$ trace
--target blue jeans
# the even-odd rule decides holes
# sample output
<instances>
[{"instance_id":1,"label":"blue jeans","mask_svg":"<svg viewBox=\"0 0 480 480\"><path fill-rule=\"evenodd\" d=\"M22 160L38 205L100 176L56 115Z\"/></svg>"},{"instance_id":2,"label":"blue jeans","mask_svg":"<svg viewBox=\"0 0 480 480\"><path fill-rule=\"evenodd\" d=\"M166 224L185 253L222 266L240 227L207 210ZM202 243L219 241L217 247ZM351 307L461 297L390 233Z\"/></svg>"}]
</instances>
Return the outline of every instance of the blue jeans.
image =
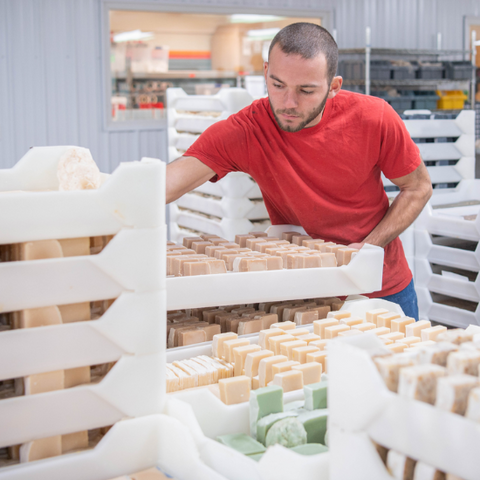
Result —
<instances>
[{"instance_id":1,"label":"blue jeans","mask_svg":"<svg viewBox=\"0 0 480 480\"><path fill-rule=\"evenodd\" d=\"M403 311L406 316L414 318L417 322L419 320L419 316L417 298L416 291L415 293L413 278L408 286L400 292L380 298L399 304Z\"/></svg>"}]
</instances>

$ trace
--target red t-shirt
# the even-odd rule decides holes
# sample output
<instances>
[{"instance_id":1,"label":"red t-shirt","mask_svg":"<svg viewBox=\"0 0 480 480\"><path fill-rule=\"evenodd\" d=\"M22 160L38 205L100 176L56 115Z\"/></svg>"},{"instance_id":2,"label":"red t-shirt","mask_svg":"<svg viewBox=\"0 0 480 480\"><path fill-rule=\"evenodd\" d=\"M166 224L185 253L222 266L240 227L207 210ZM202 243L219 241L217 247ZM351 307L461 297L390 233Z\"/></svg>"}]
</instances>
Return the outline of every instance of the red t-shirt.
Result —
<instances>
[{"instance_id":1,"label":"red t-shirt","mask_svg":"<svg viewBox=\"0 0 480 480\"><path fill-rule=\"evenodd\" d=\"M217 174L211 181L216 181L232 171L240 171L250 174L260 187L272 224L286 224L301 225L311 237L346 245L351 243L362 242L384 216L389 206L388 198L384 191L380 173L391 179L404 176L412 172L419 166L421 159L418 148L411 139L400 117L383 99L341 90L334 98L327 101L322 119L316 126L293 133L281 130L276 123L267 98L262 98L225 120L216 123L206 130L184 155L196 158L214 170ZM408 286L412 276L405 258L400 238L396 238L385 249L384 273L382 290L370 296L377 297L396 293Z\"/></svg>"}]
</instances>

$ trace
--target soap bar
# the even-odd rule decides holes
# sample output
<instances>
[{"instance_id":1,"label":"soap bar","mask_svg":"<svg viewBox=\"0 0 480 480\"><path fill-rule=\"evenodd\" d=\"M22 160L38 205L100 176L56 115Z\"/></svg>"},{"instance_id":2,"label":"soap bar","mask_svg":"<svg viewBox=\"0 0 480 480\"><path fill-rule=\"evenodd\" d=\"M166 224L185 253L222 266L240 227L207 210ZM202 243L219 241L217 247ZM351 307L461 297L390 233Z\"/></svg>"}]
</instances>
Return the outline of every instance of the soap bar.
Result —
<instances>
[{"instance_id":1,"label":"soap bar","mask_svg":"<svg viewBox=\"0 0 480 480\"><path fill-rule=\"evenodd\" d=\"M273 378L273 385L277 385L281 387L285 393L303 388L303 376L301 371L291 369L293 370L290 370L275 374Z\"/></svg>"},{"instance_id":2,"label":"soap bar","mask_svg":"<svg viewBox=\"0 0 480 480\"><path fill-rule=\"evenodd\" d=\"M305 346L301 347L296 347L292 349L292 360L297 361L301 364L307 363L307 354L313 353L315 352L319 352L318 348L314 346Z\"/></svg>"},{"instance_id":3,"label":"soap bar","mask_svg":"<svg viewBox=\"0 0 480 480\"><path fill-rule=\"evenodd\" d=\"M386 327L378 327L368 331L368 333L372 333L378 336L384 335L390 333L390 329Z\"/></svg>"},{"instance_id":4,"label":"soap bar","mask_svg":"<svg viewBox=\"0 0 480 480\"><path fill-rule=\"evenodd\" d=\"M322 366L322 372L326 372L327 368L327 353L324 349L323 351L317 351L309 353L306 356L306 363L315 362L320 363Z\"/></svg>"},{"instance_id":5,"label":"soap bar","mask_svg":"<svg viewBox=\"0 0 480 480\"><path fill-rule=\"evenodd\" d=\"M307 443L318 443L325 444L325 435L327 428L328 413L328 409L316 409L318 410L309 411L302 413L298 416L298 420L302 423L307 433Z\"/></svg>"},{"instance_id":6,"label":"soap bar","mask_svg":"<svg viewBox=\"0 0 480 480\"><path fill-rule=\"evenodd\" d=\"M250 341L246 339L233 339L231 340L226 340L223 345L224 349L224 357L225 361L230 363L234 363L234 358L233 349L237 347L245 346L250 345Z\"/></svg>"},{"instance_id":7,"label":"soap bar","mask_svg":"<svg viewBox=\"0 0 480 480\"><path fill-rule=\"evenodd\" d=\"M34 241L18 244L18 254L16 259L24 261L45 259L58 258L63 258L63 252L60 243L56 240L41 240L39 241Z\"/></svg>"},{"instance_id":8,"label":"soap bar","mask_svg":"<svg viewBox=\"0 0 480 480\"><path fill-rule=\"evenodd\" d=\"M265 358L271 357L275 354L268 350L260 350L258 351L249 353L246 355L244 368L245 370L245 375L250 377L254 377L258 375L259 362Z\"/></svg>"},{"instance_id":9,"label":"soap bar","mask_svg":"<svg viewBox=\"0 0 480 480\"><path fill-rule=\"evenodd\" d=\"M282 321L271 325L271 328L279 328L283 330L293 330L297 327L296 326L295 322L289 321Z\"/></svg>"},{"instance_id":10,"label":"soap bar","mask_svg":"<svg viewBox=\"0 0 480 480\"><path fill-rule=\"evenodd\" d=\"M281 351L280 346L282 343L292 341L297 339L294 336L288 335L288 333L284 335L273 336L275 337L269 337L269 350L274 351L275 355L279 355Z\"/></svg>"},{"instance_id":11,"label":"soap bar","mask_svg":"<svg viewBox=\"0 0 480 480\"><path fill-rule=\"evenodd\" d=\"M21 445L19 453L20 457L20 463L30 462L61 455L62 453L62 436L56 436L35 440Z\"/></svg>"},{"instance_id":12,"label":"soap bar","mask_svg":"<svg viewBox=\"0 0 480 480\"><path fill-rule=\"evenodd\" d=\"M354 329L364 332L372 330L377 328L375 323L365 322L365 323L354 325L350 328Z\"/></svg>"},{"instance_id":13,"label":"soap bar","mask_svg":"<svg viewBox=\"0 0 480 480\"><path fill-rule=\"evenodd\" d=\"M339 338L341 337L345 337L359 335L363 335L361 334L365 333L357 329L352 329L342 332L340 332L337 337Z\"/></svg>"},{"instance_id":14,"label":"soap bar","mask_svg":"<svg viewBox=\"0 0 480 480\"><path fill-rule=\"evenodd\" d=\"M393 343L386 346L393 352L391 353L401 353L403 352L408 348L407 345L400 343Z\"/></svg>"},{"instance_id":15,"label":"soap bar","mask_svg":"<svg viewBox=\"0 0 480 480\"><path fill-rule=\"evenodd\" d=\"M268 313L262 316L261 315L262 327L261 331L262 330L271 328L272 325L278 322L278 315L274 314L268 314Z\"/></svg>"},{"instance_id":16,"label":"soap bar","mask_svg":"<svg viewBox=\"0 0 480 480\"><path fill-rule=\"evenodd\" d=\"M322 371L322 365L317 362L310 362L308 363L302 364L292 367L292 370L297 370L302 373L303 381L304 385L314 384L320 382Z\"/></svg>"},{"instance_id":17,"label":"soap bar","mask_svg":"<svg viewBox=\"0 0 480 480\"><path fill-rule=\"evenodd\" d=\"M420 343L421 341L422 340L418 337L414 336L407 336L404 338L396 341L396 342L404 344L410 347L414 344L416 343Z\"/></svg>"},{"instance_id":18,"label":"soap bar","mask_svg":"<svg viewBox=\"0 0 480 480\"><path fill-rule=\"evenodd\" d=\"M272 367L274 364L284 362L288 360L287 356L281 355L274 355L274 356L261 359L259 363L259 367L258 371L259 377L259 383L260 387L265 387L273 378L273 374Z\"/></svg>"},{"instance_id":19,"label":"soap bar","mask_svg":"<svg viewBox=\"0 0 480 480\"><path fill-rule=\"evenodd\" d=\"M30 395L60 390L64 389L64 370L60 370L58 371L36 374L24 377L24 381L25 395Z\"/></svg>"},{"instance_id":20,"label":"soap bar","mask_svg":"<svg viewBox=\"0 0 480 480\"><path fill-rule=\"evenodd\" d=\"M298 233L293 235L290 241L291 241L291 243L299 245L299 246L303 244L301 243L306 240L312 240L312 237L308 235Z\"/></svg>"},{"instance_id":21,"label":"soap bar","mask_svg":"<svg viewBox=\"0 0 480 480\"><path fill-rule=\"evenodd\" d=\"M337 267L337 261L335 253L320 253L319 256L321 260L321 267L324 268Z\"/></svg>"},{"instance_id":22,"label":"soap bar","mask_svg":"<svg viewBox=\"0 0 480 480\"><path fill-rule=\"evenodd\" d=\"M403 333L399 332L393 332L383 335L382 334L379 338L385 339L389 339L395 342L398 340L402 341L401 340L406 337L405 336Z\"/></svg>"},{"instance_id":23,"label":"soap bar","mask_svg":"<svg viewBox=\"0 0 480 480\"><path fill-rule=\"evenodd\" d=\"M192 328L192 329L180 331L178 333L178 346L184 346L201 343L207 341L206 334L204 330Z\"/></svg>"},{"instance_id":24,"label":"soap bar","mask_svg":"<svg viewBox=\"0 0 480 480\"><path fill-rule=\"evenodd\" d=\"M291 417L298 417L297 413L293 411L289 411L287 412L273 413L260 418L256 424L256 439L263 444L267 443L266 442L266 437L271 427L278 421Z\"/></svg>"},{"instance_id":25,"label":"soap bar","mask_svg":"<svg viewBox=\"0 0 480 480\"><path fill-rule=\"evenodd\" d=\"M180 390L181 390L198 386L198 374L194 371L190 369L187 371L179 367L177 361L177 365L167 364L167 368L172 372L179 378Z\"/></svg>"},{"instance_id":26,"label":"soap bar","mask_svg":"<svg viewBox=\"0 0 480 480\"><path fill-rule=\"evenodd\" d=\"M290 448L297 446L306 444L307 440L307 433L303 425L294 417L290 417L278 421L272 425L267 434L265 444L268 447L277 444L279 444L285 447Z\"/></svg>"},{"instance_id":27,"label":"soap bar","mask_svg":"<svg viewBox=\"0 0 480 480\"><path fill-rule=\"evenodd\" d=\"M389 313L389 310L381 308L380 309L376 309L368 311L365 313L366 322L373 323L377 326L377 319L378 315L381 315Z\"/></svg>"},{"instance_id":28,"label":"soap bar","mask_svg":"<svg viewBox=\"0 0 480 480\"><path fill-rule=\"evenodd\" d=\"M325 339L321 339L319 340L315 340L309 343L311 344L308 345L313 346L314 346L320 349L318 350L325 350L329 342L331 342L331 340Z\"/></svg>"},{"instance_id":29,"label":"soap bar","mask_svg":"<svg viewBox=\"0 0 480 480\"><path fill-rule=\"evenodd\" d=\"M382 378L383 378L388 389L394 392L398 392L399 374L401 368L412 366L415 364L414 359L409 355L401 353L403 354L392 355L388 356L376 357L373 359Z\"/></svg>"},{"instance_id":30,"label":"soap bar","mask_svg":"<svg viewBox=\"0 0 480 480\"><path fill-rule=\"evenodd\" d=\"M421 337L422 341L426 341L430 340L435 342L439 334L447 331L447 329L445 326L437 325L438 326L427 328L421 330Z\"/></svg>"},{"instance_id":31,"label":"soap bar","mask_svg":"<svg viewBox=\"0 0 480 480\"><path fill-rule=\"evenodd\" d=\"M203 241L193 241L190 248L194 250L198 254L205 254L205 250L207 246L214 245L210 242L201 240Z\"/></svg>"},{"instance_id":32,"label":"soap bar","mask_svg":"<svg viewBox=\"0 0 480 480\"><path fill-rule=\"evenodd\" d=\"M299 362L293 361L294 360L290 360L288 361L274 364L272 367L272 373L274 377L277 373L280 373L292 370L292 366L300 365Z\"/></svg>"},{"instance_id":33,"label":"soap bar","mask_svg":"<svg viewBox=\"0 0 480 480\"><path fill-rule=\"evenodd\" d=\"M349 264L352 258L352 255L358 253L358 251L360 250L346 247L345 248L341 248L337 250L336 254L338 266L347 265Z\"/></svg>"},{"instance_id":34,"label":"soap bar","mask_svg":"<svg viewBox=\"0 0 480 480\"><path fill-rule=\"evenodd\" d=\"M387 457L387 466L388 472L392 475L393 479L398 480L413 480L413 478L416 461L412 459L401 453L397 452L393 450L389 450Z\"/></svg>"},{"instance_id":35,"label":"soap bar","mask_svg":"<svg viewBox=\"0 0 480 480\"><path fill-rule=\"evenodd\" d=\"M90 367L89 366L85 367L80 367L69 369L64 369L64 388L69 388L81 385L88 384L91 382Z\"/></svg>"},{"instance_id":36,"label":"soap bar","mask_svg":"<svg viewBox=\"0 0 480 480\"><path fill-rule=\"evenodd\" d=\"M296 337L303 336L308 334L311 332L306 328L295 328L297 329L290 330L289 329L288 334Z\"/></svg>"},{"instance_id":37,"label":"soap bar","mask_svg":"<svg viewBox=\"0 0 480 480\"><path fill-rule=\"evenodd\" d=\"M478 376L478 367L480 364L480 351L473 351L461 350L463 351L452 352L448 357L447 362L447 366L448 374L451 375L467 374L468 375Z\"/></svg>"},{"instance_id":38,"label":"soap bar","mask_svg":"<svg viewBox=\"0 0 480 480\"><path fill-rule=\"evenodd\" d=\"M286 333L283 329L272 327L271 328L263 330L260 331L259 336L258 344L260 345L262 349L268 349L269 347L269 339L272 337L279 335L285 335Z\"/></svg>"},{"instance_id":39,"label":"soap bar","mask_svg":"<svg viewBox=\"0 0 480 480\"><path fill-rule=\"evenodd\" d=\"M468 333L463 329L460 328L456 329L450 329L438 335L437 342L450 342L459 345L465 342L471 342L473 339L473 333Z\"/></svg>"},{"instance_id":40,"label":"soap bar","mask_svg":"<svg viewBox=\"0 0 480 480\"><path fill-rule=\"evenodd\" d=\"M256 238L255 236L248 234L244 234L240 235L236 235L235 238L235 243L239 244L241 248L245 248L246 247L246 243L248 239L252 239Z\"/></svg>"},{"instance_id":41,"label":"soap bar","mask_svg":"<svg viewBox=\"0 0 480 480\"><path fill-rule=\"evenodd\" d=\"M401 318L401 315L397 313L391 312L386 313L377 315L377 327L385 327L390 329L391 327L391 321L398 318Z\"/></svg>"},{"instance_id":42,"label":"soap bar","mask_svg":"<svg viewBox=\"0 0 480 480\"><path fill-rule=\"evenodd\" d=\"M307 333L307 334L296 336L297 339L305 342L309 345L313 342L319 340L321 340L319 336L313 333Z\"/></svg>"},{"instance_id":43,"label":"soap bar","mask_svg":"<svg viewBox=\"0 0 480 480\"><path fill-rule=\"evenodd\" d=\"M52 306L48 307L44 307L31 309L27 309L19 311L19 328L32 328L50 325L57 325L62 324L62 318L60 310L57 306Z\"/></svg>"},{"instance_id":44,"label":"soap bar","mask_svg":"<svg viewBox=\"0 0 480 480\"><path fill-rule=\"evenodd\" d=\"M224 350L224 343L229 340L238 339L238 335L235 333L226 333L222 334L214 335L212 344L213 356L220 358L224 358L225 355Z\"/></svg>"},{"instance_id":45,"label":"soap bar","mask_svg":"<svg viewBox=\"0 0 480 480\"><path fill-rule=\"evenodd\" d=\"M421 337L421 330L432 327L431 326L431 322L426 320L423 320L410 324L406 326L406 331L405 333L406 337L412 336Z\"/></svg>"},{"instance_id":46,"label":"soap bar","mask_svg":"<svg viewBox=\"0 0 480 480\"><path fill-rule=\"evenodd\" d=\"M302 310L295 312L294 321L297 325L304 325L312 323L314 321L319 319L318 312L317 310L307 310L301 311Z\"/></svg>"},{"instance_id":47,"label":"soap bar","mask_svg":"<svg viewBox=\"0 0 480 480\"><path fill-rule=\"evenodd\" d=\"M435 403L436 397L437 380L441 377L445 377L447 372L445 368L438 365L430 364L423 364L402 368L399 373L398 394L408 398L428 403L432 405Z\"/></svg>"},{"instance_id":48,"label":"soap bar","mask_svg":"<svg viewBox=\"0 0 480 480\"><path fill-rule=\"evenodd\" d=\"M404 334L406 333L406 326L411 325L409 324L415 323L415 319L410 317L400 317L402 318L398 318L391 321L391 331L394 332L400 332Z\"/></svg>"},{"instance_id":49,"label":"soap bar","mask_svg":"<svg viewBox=\"0 0 480 480\"><path fill-rule=\"evenodd\" d=\"M251 435L255 437L257 429L256 428L257 422L264 417L269 416L267 415L283 412L283 392L282 388L274 385L266 387L259 388L251 392L249 404L250 422L250 429Z\"/></svg>"},{"instance_id":50,"label":"soap bar","mask_svg":"<svg viewBox=\"0 0 480 480\"><path fill-rule=\"evenodd\" d=\"M352 317L351 312L347 311L340 311L336 313L333 313L333 312L328 316L334 318L340 321L344 319L347 319Z\"/></svg>"},{"instance_id":51,"label":"soap bar","mask_svg":"<svg viewBox=\"0 0 480 480\"><path fill-rule=\"evenodd\" d=\"M246 455L258 454L266 451L265 446L258 442L250 436L241 432L236 434L230 434L219 436L216 439L217 441Z\"/></svg>"},{"instance_id":52,"label":"soap bar","mask_svg":"<svg viewBox=\"0 0 480 480\"><path fill-rule=\"evenodd\" d=\"M320 239L306 239L302 241L302 246L306 247L310 249L315 249L315 245L317 245L325 243L324 240Z\"/></svg>"},{"instance_id":53,"label":"soap bar","mask_svg":"<svg viewBox=\"0 0 480 480\"><path fill-rule=\"evenodd\" d=\"M75 322L80 321L87 321L92 319L91 315L91 311L90 302L84 302L80 303L64 305L59 305L58 308L60 312L63 324Z\"/></svg>"},{"instance_id":54,"label":"soap bar","mask_svg":"<svg viewBox=\"0 0 480 480\"><path fill-rule=\"evenodd\" d=\"M322 339L325 338L325 329L332 326L339 325L339 320L331 318L326 318L328 319L314 321L313 324L314 329L314 333L320 336Z\"/></svg>"},{"instance_id":55,"label":"soap bar","mask_svg":"<svg viewBox=\"0 0 480 480\"><path fill-rule=\"evenodd\" d=\"M251 386L251 379L246 376L231 377L233 378L222 379L218 382L221 400L227 405L231 405L249 401Z\"/></svg>"},{"instance_id":56,"label":"soap bar","mask_svg":"<svg viewBox=\"0 0 480 480\"><path fill-rule=\"evenodd\" d=\"M307 310L307 307L303 305L300 306L294 306L285 308L283 312L283 322L290 322L297 323L295 322L294 321L295 317L295 313Z\"/></svg>"},{"instance_id":57,"label":"soap bar","mask_svg":"<svg viewBox=\"0 0 480 480\"><path fill-rule=\"evenodd\" d=\"M480 422L480 387L470 390L467 402L467 407L465 417L478 423Z\"/></svg>"},{"instance_id":58,"label":"soap bar","mask_svg":"<svg viewBox=\"0 0 480 480\"><path fill-rule=\"evenodd\" d=\"M247 354L256 352L261 350L260 346L255 344L251 345L250 344L244 346L236 347L232 349L234 360L234 376L238 376L242 375L244 368L245 359Z\"/></svg>"},{"instance_id":59,"label":"soap bar","mask_svg":"<svg viewBox=\"0 0 480 480\"><path fill-rule=\"evenodd\" d=\"M340 325L336 325L330 326L325 328L325 334L324 338L327 339L332 339L338 336L339 333L342 332L350 330L350 328L348 325L344 325L338 324Z\"/></svg>"},{"instance_id":60,"label":"soap bar","mask_svg":"<svg viewBox=\"0 0 480 480\"><path fill-rule=\"evenodd\" d=\"M471 390L480 386L478 377L463 374L461 375L452 375L438 379L437 386L437 394L435 406L443 410L449 411L464 416L467 406L468 397Z\"/></svg>"},{"instance_id":61,"label":"soap bar","mask_svg":"<svg viewBox=\"0 0 480 480\"><path fill-rule=\"evenodd\" d=\"M305 404L305 410L310 411L320 409L324 409L328 407L328 401L327 403L328 394L328 381L321 381L316 383L315 383L304 386Z\"/></svg>"},{"instance_id":62,"label":"soap bar","mask_svg":"<svg viewBox=\"0 0 480 480\"><path fill-rule=\"evenodd\" d=\"M350 317L340 319L340 323L342 326L342 324L352 327L352 326L362 324L363 322L362 318L350 316ZM334 318L338 318L337 319L339 318L335 316Z\"/></svg>"},{"instance_id":63,"label":"soap bar","mask_svg":"<svg viewBox=\"0 0 480 480\"><path fill-rule=\"evenodd\" d=\"M80 256L90 255L90 237L83 237L81 238L59 239L58 241L62 249L63 257L67 257Z\"/></svg>"},{"instance_id":64,"label":"soap bar","mask_svg":"<svg viewBox=\"0 0 480 480\"><path fill-rule=\"evenodd\" d=\"M306 443L308 444L300 445L291 448L291 450L299 454L304 455L314 455L322 453L328 452L328 447L324 445L317 443Z\"/></svg>"},{"instance_id":65,"label":"soap bar","mask_svg":"<svg viewBox=\"0 0 480 480\"><path fill-rule=\"evenodd\" d=\"M62 454L70 452L81 449L85 449L89 447L88 431L84 430L86 431L77 432L69 434L63 435L61 437L62 450Z\"/></svg>"},{"instance_id":66,"label":"soap bar","mask_svg":"<svg viewBox=\"0 0 480 480\"><path fill-rule=\"evenodd\" d=\"M293 353L292 352L293 348L301 347L303 346L307 346L307 342L305 342L301 340L293 339L295 340L285 342L280 345L280 354L287 356L289 360L292 360Z\"/></svg>"},{"instance_id":67,"label":"soap bar","mask_svg":"<svg viewBox=\"0 0 480 480\"><path fill-rule=\"evenodd\" d=\"M183 240L183 246L187 248L188 249L190 249L192 245L192 243L196 241L199 242L203 241L203 238L198 236L194 236L190 237L184 237Z\"/></svg>"},{"instance_id":68,"label":"soap bar","mask_svg":"<svg viewBox=\"0 0 480 480\"><path fill-rule=\"evenodd\" d=\"M249 334L256 333L261 331L263 327L262 319L261 318L257 319L258 320L251 319L244 321L240 321L239 320L237 333L240 335L244 335Z\"/></svg>"}]
</instances>

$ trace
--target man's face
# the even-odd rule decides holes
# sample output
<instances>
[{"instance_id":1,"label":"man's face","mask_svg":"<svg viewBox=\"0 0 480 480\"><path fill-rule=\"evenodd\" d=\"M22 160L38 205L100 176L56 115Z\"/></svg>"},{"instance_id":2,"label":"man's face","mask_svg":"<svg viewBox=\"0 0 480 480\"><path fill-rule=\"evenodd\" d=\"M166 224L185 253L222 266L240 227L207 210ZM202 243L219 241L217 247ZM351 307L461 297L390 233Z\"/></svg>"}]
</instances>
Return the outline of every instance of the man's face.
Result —
<instances>
[{"instance_id":1,"label":"man's face","mask_svg":"<svg viewBox=\"0 0 480 480\"><path fill-rule=\"evenodd\" d=\"M269 62L265 64L265 76L270 104L276 120L282 130L290 132L296 132L302 129L311 127L319 123L327 98L333 97L327 78L327 62L324 54L320 54L316 57L311 59L305 59L298 55L288 55L283 52L278 45L275 45L270 53Z\"/></svg>"}]
</instances>

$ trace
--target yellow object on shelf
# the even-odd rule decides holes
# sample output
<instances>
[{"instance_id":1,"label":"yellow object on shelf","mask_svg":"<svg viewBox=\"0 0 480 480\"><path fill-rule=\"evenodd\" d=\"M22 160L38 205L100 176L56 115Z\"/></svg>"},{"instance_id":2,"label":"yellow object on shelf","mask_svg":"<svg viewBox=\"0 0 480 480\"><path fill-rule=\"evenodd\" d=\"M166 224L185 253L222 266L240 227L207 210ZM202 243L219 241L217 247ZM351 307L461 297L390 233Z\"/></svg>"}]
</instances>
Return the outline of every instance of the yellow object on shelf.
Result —
<instances>
[{"instance_id":1,"label":"yellow object on shelf","mask_svg":"<svg viewBox=\"0 0 480 480\"><path fill-rule=\"evenodd\" d=\"M460 90L442 91L437 90L437 94L440 98L437 102L437 108L447 110L458 110L464 108L464 101L468 99L468 96L461 91Z\"/></svg>"}]
</instances>

